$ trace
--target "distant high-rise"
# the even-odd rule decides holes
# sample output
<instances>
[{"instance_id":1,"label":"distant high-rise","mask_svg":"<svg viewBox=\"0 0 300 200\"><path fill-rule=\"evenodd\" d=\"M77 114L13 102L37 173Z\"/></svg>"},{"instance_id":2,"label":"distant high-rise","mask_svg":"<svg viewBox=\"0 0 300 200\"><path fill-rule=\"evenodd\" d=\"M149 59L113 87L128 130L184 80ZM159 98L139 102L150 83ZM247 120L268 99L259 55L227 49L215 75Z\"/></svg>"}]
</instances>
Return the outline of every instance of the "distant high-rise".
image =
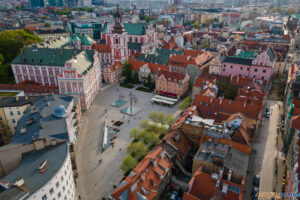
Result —
<instances>
[{"instance_id":1,"label":"distant high-rise","mask_svg":"<svg viewBox=\"0 0 300 200\"><path fill-rule=\"evenodd\" d=\"M88 7L92 5L91 0L79 0L79 5L77 6Z\"/></svg>"},{"instance_id":2,"label":"distant high-rise","mask_svg":"<svg viewBox=\"0 0 300 200\"><path fill-rule=\"evenodd\" d=\"M45 5L45 1L43 0L30 0L30 4L31 8L33 8L44 7Z\"/></svg>"},{"instance_id":3,"label":"distant high-rise","mask_svg":"<svg viewBox=\"0 0 300 200\"><path fill-rule=\"evenodd\" d=\"M48 6L54 6L63 7L64 5L64 0L48 0Z\"/></svg>"},{"instance_id":4,"label":"distant high-rise","mask_svg":"<svg viewBox=\"0 0 300 200\"><path fill-rule=\"evenodd\" d=\"M78 5L78 0L65 0L66 5L69 7L77 7Z\"/></svg>"},{"instance_id":5,"label":"distant high-rise","mask_svg":"<svg viewBox=\"0 0 300 200\"><path fill-rule=\"evenodd\" d=\"M92 5L103 6L104 6L105 2L105 0L92 0Z\"/></svg>"},{"instance_id":6,"label":"distant high-rise","mask_svg":"<svg viewBox=\"0 0 300 200\"><path fill-rule=\"evenodd\" d=\"M174 0L174 4L178 5L181 4L181 0Z\"/></svg>"}]
</instances>

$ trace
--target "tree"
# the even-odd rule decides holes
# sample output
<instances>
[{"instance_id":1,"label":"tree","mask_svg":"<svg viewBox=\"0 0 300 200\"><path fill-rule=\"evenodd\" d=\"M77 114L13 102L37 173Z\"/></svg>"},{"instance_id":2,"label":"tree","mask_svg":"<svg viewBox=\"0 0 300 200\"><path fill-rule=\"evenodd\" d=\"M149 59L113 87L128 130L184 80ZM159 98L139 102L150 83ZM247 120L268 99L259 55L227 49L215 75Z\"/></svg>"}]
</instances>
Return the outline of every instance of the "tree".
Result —
<instances>
[{"instance_id":1,"label":"tree","mask_svg":"<svg viewBox=\"0 0 300 200\"><path fill-rule=\"evenodd\" d=\"M128 173L137 166L137 162L131 155L127 155L122 161L121 165L120 169L121 168L124 174L127 174Z\"/></svg>"},{"instance_id":2,"label":"tree","mask_svg":"<svg viewBox=\"0 0 300 200\"><path fill-rule=\"evenodd\" d=\"M139 84L139 75L137 71L135 69L133 76L133 83L137 84L138 82Z\"/></svg>"},{"instance_id":3,"label":"tree","mask_svg":"<svg viewBox=\"0 0 300 200\"><path fill-rule=\"evenodd\" d=\"M193 24L193 27L196 29L200 28L200 24L199 21L195 20Z\"/></svg>"},{"instance_id":4,"label":"tree","mask_svg":"<svg viewBox=\"0 0 300 200\"><path fill-rule=\"evenodd\" d=\"M1 53L0 56L0 64L1 66L4 61L4 57Z\"/></svg>"},{"instance_id":5,"label":"tree","mask_svg":"<svg viewBox=\"0 0 300 200\"><path fill-rule=\"evenodd\" d=\"M145 20L148 24L150 21L150 16L146 16L145 19Z\"/></svg>"},{"instance_id":6,"label":"tree","mask_svg":"<svg viewBox=\"0 0 300 200\"><path fill-rule=\"evenodd\" d=\"M165 115L165 120L166 124L170 125L174 123L175 121L175 119L173 115L169 113L170 114Z\"/></svg>"},{"instance_id":7,"label":"tree","mask_svg":"<svg viewBox=\"0 0 300 200\"><path fill-rule=\"evenodd\" d=\"M152 81L150 73L149 73L147 77L147 81L146 85L147 87L151 87Z\"/></svg>"},{"instance_id":8,"label":"tree","mask_svg":"<svg viewBox=\"0 0 300 200\"><path fill-rule=\"evenodd\" d=\"M138 136L140 132L140 130L139 129L134 127L130 132L130 137L136 139Z\"/></svg>"},{"instance_id":9,"label":"tree","mask_svg":"<svg viewBox=\"0 0 300 200\"><path fill-rule=\"evenodd\" d=\"M289 9L287 13L288 13L288 15L296 14L296 10L294 8L290 8L292 9Z\"/></svg>"},{"instance_id":10,"label":"tree","mask_svg":"<svg viewBox=\"0 0 300 200\"><path fill-rule=\"evenodd\" d=\"M154 110L149 113L149 117L152 121L156 121L158 117L158 114L160 114L156 111Z\"/></svg>"},{"instance_id":11,"label":"tree","mask_svg":"<svg viewBox=\"0 0 300 200\"><path fill-rule=\"evenodd\" d=\"M127 61L125 61L123 65L122 71L122 75L126 77L128 80L129 81L133 80L132 79L132 73L131 64Z\"/></svg>"},{"instance_id":12,"label":"tree","mask_svg":"<svg viewBox=\"0 0 300 200\"><path fill-rule=\"evenodd\" d=\"M210 46L208 42L206 43L202 46L202 49L209 48Z\"/></svg>"},{"instance_id":13,"label":"tree","mask_svg":"<svg viewBox=\"0 0 300 200\"><path fill-rule=\"evenodd\" d=\"M143 158L148 152L148 149L144 142L139 141L141 142L132 143L129 145L128 146L126 150L128 154L132 155L135 159L139 160Z\"/></svg>"},{"instance_id":14,"label":"tree","mask_svg":"<svg viewBox=\"0 0 300 200\"><path fill-rule=\"evenodd\" d=\"M237 87L233 84L231 82L221 81L217 83L218 91L218 97L223 96L227 99L235 100L234 99L236 98L237 94Z\"/></svg>"},{"instance_id":15,"label":"tree","mask_svg":"<svg viewBox=\"0 0 300 200\"><path fill-rule=\"evenodd\" d=\"M51 27L51 24L50 23L46 23L45 22L44 27Z\"/></svg>"},{"instance_id":16,"label":"tree","mask_svg":"<svg viewBox=\"0 0 300 200\"><path fill-rule=\"evenodd\" d=\"M189 96L187 97L183 100L184 101L180 103L178 107L179 110L184 110L190 106L192 102L193 99Z\"/></svg>"},{"instance_id":17,"label":"tree","mask_svg":"<svg viewBox=\"0 0 300 200\"><path fill-rule=\"evenodd\" d=\"M144 119L140 121L139 124L140 127L146 129L149 127L149 120L146 120Z\"/></svg>"},{"instance_id":18,"label":"tree","mask_svg":"<svg viewBox=\"0 0 300 200\"><path fill-rule=\"evenodd\" d=\"M145 138L145 142L149 148L150 147L151 147L158 144L159 140L159 138L158 134L154 133L156 132L152 132L148 134L147 134Z\"/></svg>"},{"instance_id":19,"label":"tree","mask_svg":"<svg viewBox=\"0 0 300 200\"><path fill-rule=\"evenodd\" d=\"M165 122L165 116L163 111L159 112L159 113L157 117L157 121L161 124L164 124Z\"/></svg>"},{"instance_id":20,"label":"tree","mask_svg":"<svg viewBox=\"0 0 300 200\"><path fill-rule=\"evenodd\" d=\"M140 132L137 138L139 142L140 141L144 141L146 139L144 139L148 133L149 132L145 129L144 129L141 131Z\"/></svg>"}]
</instances>

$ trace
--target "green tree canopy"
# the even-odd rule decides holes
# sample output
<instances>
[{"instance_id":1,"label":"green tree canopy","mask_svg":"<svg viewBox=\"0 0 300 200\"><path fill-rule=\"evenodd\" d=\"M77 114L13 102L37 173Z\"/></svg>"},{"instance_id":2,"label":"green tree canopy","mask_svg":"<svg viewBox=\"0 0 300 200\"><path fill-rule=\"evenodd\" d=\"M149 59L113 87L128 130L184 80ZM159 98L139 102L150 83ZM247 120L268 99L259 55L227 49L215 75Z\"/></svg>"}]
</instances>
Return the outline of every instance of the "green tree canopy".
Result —
<instances>
[{"instance_id":1,"label":"green tree canopy","mask_svg":"<svg viewBox=\"0 0 300 200\"><path fill-rule=\"evenodd\" d=\"M287 13L289 15L296 14L296 12L297 12L295 8L290 8Z\"/></svg>"},{"instance_id":2,"label":"green tree canopy","mask_svg":"<svg viewBox=\"0 0 300 200\"><path fill-rule=\"evenodd\" d=\"M138 137L136 138L140 141L144 141L145 138L148 133L149 132L145 129L144 129L140 131Z\"/></svg>"},{"instance_id":3,"label":"green tree canopy","mask_svg":"<svg viewBox=\"0 0 300 200\"><path fill-rule=\"evenodd\" d=\"M159 140L159 138L158 134L157 134L153 132L149 133L146 135L144 140L148 147L150 147L158 144Z\"/></svg>"},{"instance_id":4,"label":"green tree canopy","mask_svg":"<svg viewBox=\"0 0 300 200\"><path fill-rule=\"evenodd\" d=\"M157 116L157 120L156 121L161 124L165 124L165 115L163 111L160 111Z\"/></svg>"},{"instance_id":5,"label":"green tree canopy","mask_svg":"<svg viewBox=\"0 0 300 200\"><path fill-rule=\"evenodd\" d=\"M175 119L173 115L169 113L170 114L166 114L165 116L165 120L166 124L170 125L174 123L175 121Z\"/></svg>"},{"instance_id":6,"label":"green tree canopy","mask_svg":"<svg viewBox=\"0 0 300 200\"><path fill-rule=\"evenodd\" d=\"M123 66L122 70L123 68L122 75L125 76L130 82L132 79L132 73L131 64L127 61L125 61L123 65Z\"/></svg>"},{"instance_id":7,"label":"green tree canopy","mask_svg":"<svg viewBox=\"0 0 300 200\"><path fill-rule=\"evenodd\" d=\"M134 127L130 132L130 137L136 139L138 136L140 132L140 130L138 128Z\"/></svg>"},{"instance_id":8,"label":"green tree canopy","mask_svg":"<svg viewBox=\"0 0 300 200\"><path fill-rule=\"evenodd\" d=\"M44 27L51 27L51 24L50 23L46 23L45 22Z\"/></svg>"},{"instance_id":9,"label":"green tree canopy","mask_svg":"<svg viewBox=\"0 0 300 200\"><path fill-rule=\"evenodd\" d=\"M193 27L196 29L200 28L200 24L199 21L196 20L195 22L194 20Z\"/></svg>"},{"instance_id":10,"label":"green tree canopy","mask_svg":"<svg viewBox=\"0 0 300 200\"><path fill-rule=\"evenodd\" d=\"M147 129L149 126L149 120L146 120L144 119L139 122L139 126L144 129Z\"/></svg>"},{"instance_id":11,"label":"green tree canopy","mask_svg":"<svg viewBox=\"0 0 300 200\"><path fill-rule=\"evenodd\" d=\"M132 155L135 159L139 160L143 158L148 152L148 149L146 145L141 140L140 142L132 143L129 145L128 146L126 150L127 150L127 153Z\"/></svg>"},{"instance_id":12,"label":"green tree canopy","mask_svg":"<svg viewBox=\"0 0 300 200\"><path fill-rule=\"evenodd\" d=\"M145 20L148 24L150 21L150 16L146 16L145 19Z\"/></svg>"},{"instance_id":13,"label":"green tree canopy","mask_svg":"<svg viewBox=\"0 0 300 200\"><path fill-rule=\"evenodd\" d=\"M149 118L153 121L157 121L157 120L159 113L156 111L154 110L149 113Z\"/></svg>"},{"instance_id":14,"label":"green tree canopy","mask_svg":"<svg viewBox=\"0 0 300 200\"><path fill-rule=\"evenodd\" d=\"M122 160L121 167L120 167L122 170L124 174L128 173L137 166L137 162L130 154L128 155Z\"/></svg>"},{"instance_id":15,"label":"green tree canopy","mask_svg":"<svg viewBox=\"0 0 300 200\"><path fill-rule=\"evenodd\" d=\"M178 107L179 110L184 110L190 106L192 102L193 98L192 100L192 97L189 96L187 97L183 100L184 101L180 103Z\"/></svg>"},{"instance_id":16,"label":"green tree canopy","mask_svg":"<svg viewBox=\"0 0 300 200\"><path fill-rule=\"evenodd\" d=\"M139 75L137 71L135 69L133 76L133 83L137 84L138 82L139 84Z\"/></svg>"},{"instance_id":17,"label":"green tree canopy","mask_svg":"<svg viewBox=\"0 0 300 200\"><path fill-rule=\"evenodd\" d=\"M147 87L150 87L152 83L152 81L150 73L149 73L147 77L147 84L146 82Z\"/></svg>"},{"instance_id":18,"label":"green tree canopy","mask_svg":"<svg viewBox=\"0 0 300 200\"><path fill-rule=\"evenodd\" d=\"M223 81L219 81L217 85L218 89L218 97L223 96L225 97L223 98L234 100L236 98L238 89L237 88L235 85L230 82Z\"/></svg>"},{"instance_id":19,"label":"green tree canopy","mask_svg":"<svg viewBox=\"0 0 300 200\"><path fill-rule=\"evenodd\" d=\"M4 57L1 53L0 56L0 64L1 66L4 61Z\"/></svg>"}]
</instances>

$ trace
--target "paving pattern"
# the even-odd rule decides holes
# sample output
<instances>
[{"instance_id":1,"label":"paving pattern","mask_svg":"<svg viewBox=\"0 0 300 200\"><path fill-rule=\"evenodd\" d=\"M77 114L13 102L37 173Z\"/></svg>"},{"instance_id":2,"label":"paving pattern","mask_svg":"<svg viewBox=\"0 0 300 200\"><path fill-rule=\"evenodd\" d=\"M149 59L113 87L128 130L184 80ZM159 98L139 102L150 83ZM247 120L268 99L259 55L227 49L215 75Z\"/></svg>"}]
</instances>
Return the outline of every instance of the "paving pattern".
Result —
<instances>
[{"instance_id":1,"label":"paving pattern","mask_svg":"<svg viewBox=\"0 0 300 200\"><path fill-rule=\"evenodd\" d=\"M129 131L134 127L138 127L140 119L147 119L149 113L153 110L158 110L167 113L175 113L177 110L177 105L173 107L169 107L156 105L152 105L150 101L154 94L120 87L117 83L103 87L98 94L89 110L83 114L83 118L79 134L79 138L76 145L76 159L78 172L77 187L78 194L82 200L99 200L104 197L108 197L114 189L113 186L118 185L123 176L120 166L122 160L126 155L126 147L131 142L131 138L129 138ZM123 125L119 127L120 131L117 135L114 147L110 147L102 153L102 133L104 125L105 118L109 120L119 120L124 121ZM141 109L136 116L132 116L126 115L121 113L119 108L111 106L112 102L118 100L121 92L125 96L124 100L128 102L120 108L129 107L129 90L137 97L137 103L133 103L133 106ZM99 164L99 160L103 161Z\"/></svg>"}]
</instances>

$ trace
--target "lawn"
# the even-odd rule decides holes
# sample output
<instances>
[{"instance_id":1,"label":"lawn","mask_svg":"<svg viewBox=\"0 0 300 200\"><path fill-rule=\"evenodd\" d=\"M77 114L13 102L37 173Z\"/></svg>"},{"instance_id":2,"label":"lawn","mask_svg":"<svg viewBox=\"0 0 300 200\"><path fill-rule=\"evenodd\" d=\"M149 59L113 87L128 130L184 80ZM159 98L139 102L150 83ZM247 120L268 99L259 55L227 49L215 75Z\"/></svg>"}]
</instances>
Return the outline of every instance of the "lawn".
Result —
<instances>
[{"instance_id":1,"label":"lawn","mask_svg":"<svg viewBox=\"0 0 300 200\"><path fill-rule=\"evenodd\" d=\"M145 92L151 93L154 91L152 89L143 87L139 87L135 90L137 90Z\"/></svg>"},{"instance_id":2,"label":"lawn","mask_svg":"<svg viewBox=\"0 0 300 200\"><path fill-rule=\"evenodd\" d=\"M18 92L0 92L0 96L14 96L18 94Z\"/></svg>"},{"instance_id":3,"label":"lawn","mask_svg":"<svg viewBox=\"0 0 300 200\"><path fill-rule=\"evenodd\" d=\"M121 88L122 87L129 88L130 89L134 87L135 86L127 83L120 83Z\"/></svg>"}]
</instances>

